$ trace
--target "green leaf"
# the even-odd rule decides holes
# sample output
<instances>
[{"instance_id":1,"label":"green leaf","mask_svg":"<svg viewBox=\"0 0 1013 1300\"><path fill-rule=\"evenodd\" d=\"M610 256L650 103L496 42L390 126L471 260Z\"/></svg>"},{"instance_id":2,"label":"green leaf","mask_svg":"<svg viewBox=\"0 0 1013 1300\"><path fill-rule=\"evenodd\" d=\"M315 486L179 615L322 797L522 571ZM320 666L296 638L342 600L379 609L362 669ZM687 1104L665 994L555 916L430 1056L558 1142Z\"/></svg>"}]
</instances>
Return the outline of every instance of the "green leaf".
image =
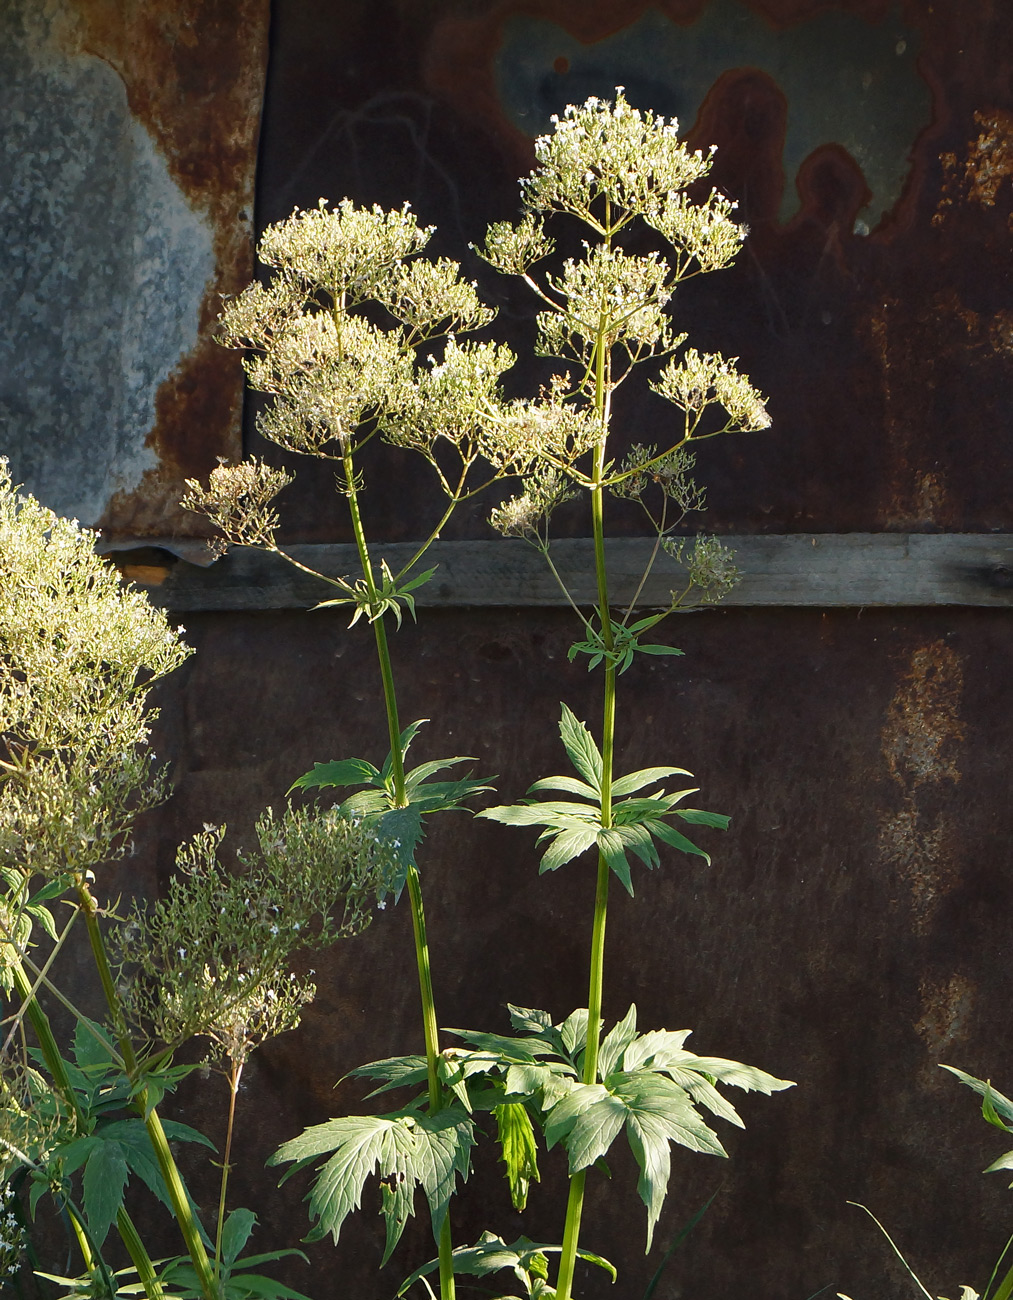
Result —
<instances>
[{"instance_id":1,"label":"green leaf","mask_svg":"<svg viewBox=\"0 0 1013 1300\"><path fill-rule=\"evenodd\" d=\"M674 647L658 644L646 644L637 642L636 650L642 653L655 656L683 656L684 652L680 649Z\"/></svg>"},{"instance_id":2,"label":"green leaf","mask_svg":"<svg viewBox=\"0 0 1013 1300\"><path fill-rule=\"evenodd\" d=\"M379 775L378 769L366 760L353 758L342 760L334 760L324 763L317 762L313 768L295 781L288 790L288 794L297 789L309 789L364 784L373 784Z\"/></svg>"},{"instance_id":3,"label":"green leaf","mask_svg":"<svg viewBox=\"0 0 1013 1300\"><path fill-rule=\"evenodd\" d=\"M572 1067L561 1063L515 1063L508 1066L505 1079L505 1091L508 1096L518 1096L538 1102L542 1110L547 1110L574 1088L575 1072Z\"/></svg>"},{"instance_id":4,"label":"green leaf","mask_svg":"<svg viewBox=\"0 0 1013 1300\"><path fill-rule=\"evenodd\" d=\"M663 1030L654 1030L639 1036L626 1048L623 1058L623 1068L627 1073L642 1067L662 1070L667 1062L677 1060L686 1055L682 1050L683 1044L690 1034L690 1030L671 1031Z\"/></svg>"},{"instance_id":5,"label":"green leaf","mask_svg":"<svg viewBox=\"0 0 1013 1300\"><path fill-rule=\"evenodd\" d=\"M590 785L569 776L562 775L543 778L529 787L528 793L544 790L557 790L576 795L597 804L600 798L600 792Z\"/></svg>"},{"instance_id":6,"label":"green leaf","mask_svg":"<svg viewBox=\"0 0 1013 1300\"><path fill-rule=\"evenodd\" d=\"M995 1112L1004 1119L1008 1121L1013 1121L1013 1101L991 1087L989 1082L980 1080L954 1067L943 1065L941 1067L957 1077L963 1083L984 1098L987 1095ZM1006 1127L1000 1123L999 1127Z\"/></svg>"},{"instance_id":7,"label":"green leaf","mask_svg":"<svg viewBox=\"0 0 1013 1300\"><path fill-rule=\"evenodd\" d=\"M348 1214L360 1207L363 1188L367 1179L383 1161L393 1166L393 1149L390 1133L396 1121L380 1116L353 1117L332 1120L306 1130L298 1137L283 1144L268 1160L269 1164L293 1161L303 1162L331 1151L335 1153L324 1165L310 1193L310 1215L318 1221L310 1237L314 1241L330 1232L336 1245L341 1227ZM383 1177L389 1176L390 1170L381 1165Z\"/></svg>"},{"instance_id":8,"label":"green leaf","mask_svg":"<svg viewBox=\"0 0 1013 1300\"><path fill-rule=\"evenodd\" d=\"M631 878L629 861L626 856L623 839L615 828L599 829L596 838L599 849L610 869L620 881L631 897L634 892Z\"/></svg>"},{"instance_id":9,"label":"green leaf","mask_svg":"<svg viewBox=\"0 0 1013 1300\"><path fill-rule=\"evenodd\" d=\"M226 1271L230 1271L250 1237L257 1220L256 1216L250 1209L236 1208L228 1215L222 1230L222 1258Z\"/></svg>"},{"instance_id":10,"label":"green leaf","mask_svg":"<svg viewBox=\"0 0 1013 1300\"><path fill-rule=\"evenodd\" d=\"M369 1098L400 1087L413 1085L425 1079L427 1075L427 1065L426 1058L420 1054L386 1059L368 1064L349 1071L345 1077L363 1077L386 1080L383 1085L369 1093Z\"/></svg>"},{"instance_id":11,"label":"green leaf","mask_svg":"<svg viewBox=\"0 0 1013 1300\"><path fill-rule=\"evenodd\" d=\"M285 1143L270 1159L269 1164L295 1160L299 1169L316 1156L334 1151L321 1170L309 1196L311 1218L318 1220L308 1239L316 1240L330 1232L336 1244L345 1217L360 1206L365 1181L377 1170L384 1182L383 1209L387 1222L386 1261L401 1235L407 1216L411 1214L414 1188L421 1184L429 1203L434 1233L438 1237L457 1175L467 1176L474 1137L470 1118L458 1107L452 1105L431 1116L402 1111L386 1116L348 1117L312 1127L297 1138Z\"/></svg>"},{"instance_id":12,"label":"green leaf","mask_svg":"<svg viewBox=\"0 0 1013 1300\"><path fill-rule=\"evenodd\" d=\"M474 1142L474 1129L467 1114L450 1106L433 1115L419 1116L416 1128L418 1147L413 1170L428 1199L434 1237L438 1240L458 1175L465 1181L470 1167L470 1152Z\"/></svg>"},{"instance_id":13,"label":"green leaf","mask_svg":"<svg viewBox=\"0 0 1013 1300\"><path fill-rule=\"evenodd\" d=\"M448 1027L446 1031L462 1039L478 1050L501 1058L506 1061L534 1062L537 1058L555 1050L549 1043L535 1038L528 1039L516 1038L479 1031L456 1029Z\"/></svg>"},{"instance_id":14,"label":"green leaf","mask_svg":"<svg viewBox=\"0 0 1013 1300\"><path fill-rule=\"evenodd\" d=\"M392 851L397 864L397 870L392 886L395 899L399 898L407 878L408 869L415 864L415 850L423 837L420 808L411 805L405 808L393 808L381 814L376 820L375 827L378 835Z\"/></svg>"},{"instance_id":15,"label":"green leaf","mask_svg":"<svg viewBox=\"0 0 1013 1300\"><path fill-rule=\"evenodd\" d=\"M472 757L464 756L456 756L449 758L429 761L416 767L406 774L405 779L406 789L410 792L418 785L437 773L464 762L478 761Z\"/></svg>"},{"instance_id":16,"label":"green leaf","mask_svg":"<svg viewBox=\"0 0 1013 1300\"><path fill-rule=\"evenodd\" d=\"M678 1063L712 1077L723 1084L739 1087L745 1091L755 1091L767 1095L796 1086L794 1082L778 1078L758 1068L722 1058L698 1056L686 1052L686 1060Z\"/></svg>"},{"instance_id":17,"label":"green leaf","mask_svg":"<svg viewBox=\"0 0 1013 1300\"><path fill-rule=\"evenodd\" d=\"M664 766L643 769L626 775L614 781L612 787L612 793L614 798L626 796L651 784L657 783L675 775L692 777L692 773L680 768Z\"/></svg>"},{"instance_id":18,"label":"green leaf","mask_svg":"<svg viewBox=\"0 0 1013 1300\"><path fill-rule=\"evenodd\" d=\"M1000 1157L986 1168L983 1172L988 1173L1003 1170L1013 1169L1013 1150Z\"/></svg>"},{"instance_id":19,"label":"green leaf","mask_svg":"<svg viewBox=\"0 0 1013 1300\"><path fill-rule=\"evenodd\" d=\"M48 908L33 904L26 906L25 910L27 914L40 924L47 936L56 943L58 939L58 934L53 916Z\"/></svg>"},{"instance_id":20,"label":"green leaf","mask_svg":"<svg viewBox=\"0 0 1013 1300\"><path fill-rule=\"evenodd\" d=\"M243 1300L247 1297L259 1297L263 1300L310 1300L306 1295L275 1280L255 1273L238 1272L231 1275L225 1284L225 1300ZM196 1294L198 1300L201 1294L198 1286ZM289 1253L303 1254L294 1251Z\"/></svg>"},{"instance_id":21,"label":"green leaf","mask_svg":"<svg viewBox=\"0 0 1013 1300\"><path fill-rule=\"evenodd\" d=\"M392 802L390 795L385 788L368 788L357 792L345 799L339 806L339 810L343 815L351 817L365 817L377 814L381 814L391 808Z\"/></svg>"},{"instance_id":22,"label":"green leaf","mask_svg":"<svg viewBox=\"0 0 1013 1300\"><path fill-rule=\"evenodd\" d=\"M62 1165L64 1174L68 1176L72 1174L84 1164L93 1152L101 1143L102 1139L96 1136L84 1136L74 1140L58 1149L54 1154L58 1154Z\"/></svg>"},{"instance_id":23,"label":"green leaf","mask_svg":"<svg viewBox=\"0 0 1013 1300\"><path fill-rule=\"evenodd\" d=\"M413 741L422 727L430 719L420 719L411 723L400 733L399 746L403 763ZM385 783L390 777L393 770L393 753L388 753L380 774L381 778Z\"/></svg>"},{"instance_id":24,"label":"green leaf","mask_svg":"<svg viewBox=\"0 0 1013 1300\"><path fill-rule=\"evenodd\" d=\"M578 1086L552 1108L546 1120L546 1137L550 1147L557 1140L563 1140L569 1159L569 1170L571 1175L592 1165L606 1154L623 1127L627 1111L625 1105L602 1084Z\"/></svg>"},{"instance_id":25,"label":"green leaf","mask_svg":"<svg viewBox=\"0 0 1013 1300\"><path fill-rule=\"evenodd\" d=\"M400 594L416 590L430 580L437 570L438 566L433 566L402 585L399 589Z\"/></svg>"},{"instance_id":26,"label":"green leaf","mask_svg":"<svg viewBox=\"0 0 1013 1300\"><path fill-rule=\"evenodd\" d=\"M636 1004L631 1004L627 1014L622 1021L618 1022L600 1044L598 1062L599 1074L605 1079L615 1071L626 1049L637 1037L636 1019L637 1020Z\"/></svg>"},{"instance_id":27,"label":"green leaf","mask_svg":"<svg viewBox=\"0 0 1013 1300\"><path fill-rule=\"evenodd\" d=\"M587 1042L589 1013L587 1008L578 1008L567 1017L558 1027L562 1043L567 1053L574 1057L585 1048Z\"/></svg>"},{"instance_id":28,"label":"green leaf","mask_svg":"<svg viewBox=\"0 0 1013 1300\"><path fill-rule=\"evenodd\" d=\"M709 854L694 844L686 837L672 827L659 820L653 820L650 824L650 832L659 839L683 852L702 857L710 865L711 859Z\"/></svg>"},{"instance_id":29,"label":"green leaf","mask_svg":"<svg viewBox=\"0 0 1013 1300\"><path fill-rule=\"evenodd\" d=\"M690 1149L721 1156L727 1155L716 1136L696 1112L683 1089L663 1077L645 1072L637 1072L620 1077L614 1091L627 1109L626 1130L631 1149L641 1170L638 1191L648 1211L647 1250L651 1247L654 1231L665 1197L670 1174L669 1143L673 1141Z\"/></svg>"},{"instance_id":30,"label":"green leaf","mask_svg":"<svg viewBox=\"0 0 1013 1300\"><path fill-rule=\"evenodd\" d=\"M97 1247L101 1247L122 1204L129 1171L123 1148L116 1140L100 1141L88 1157L83 1174L83 1206L90 1233Z\"/></svg>"},{"instance_id":31,"label":"green leaf","mask_svg":"<svg viewBox=\"0 0 1013 1300\"><path fill-rule=\"evenodd\" d=\"M560 736L573 765L580 774L593 788L596 794L600 794L603 764L601 755L585 724L578 720L564 703L561 707L561 718L559 726Z\"/></svg>"},{"instance_id":32,"label":"green leaf","mask_svg":"<svg viewBox=\"0 0 1013 1300\"><path fill-rule=\"evenodd\" d=\"M539 874L558 869L586 851L595 844L598 833L596 826L585 826L565 830L556 835L540 860Z\"/></svg>"},{"instance_id":33,"label":"green leaf","mask_svg":"<svg viewBox=\"0 0 1013 1300\"><path fill-rule=\"evenodd\" d=\"M533 1242L524 1236L509 1245L500 1237L485 1231L475 1246L456 1248L453 1253L454 1275L484 1277L509 1268L528 1287L535 1278L544 1279L547 1273L545 1255L561 1253L561 1246ZM436 1271L440 1265L438 1259L434 1259L413 1272L399 1287L397 1297L402 1297L418 1281ZM601 1256L579 1249L577 1253L582 1260L604 1269L615 1281L616 1269ZM541 1289L539 1294L548 1298L554 1294L551 1288Z\"/></svg>"},{"instance_id":34,"label":"green leaf","mask_svg":"<svg viewBox=\"0 0 1013 1300\"><path fill-rule=\"evenodd\" d=\"M514 1209L521 1211L525 1210L530 1182L540 1180L537 1164L537 1149L532 1122L527 1110L522 1103L505 1103L496 1107L493 1113L497 1124L497 1134L502 1153L501 1157L507 1168L507 1177Z\"/></svg>"},{"instance_id":35,"label":"green leaf","mask_svg":"<svg viewBox=\"0 0 1013 1300\"><path fill-rule=\"evenodd\" d=\"M73 1045L75 1061L79 1068L89 1071L106 1070L113 1064L114 1052L109 1038L102 1026L82 1015L75 1027Z\"/></svg>"},{"instance_id":36,"label":"green leaf","mask_svg":"<svg viewBox=\"0 0 1013 1300\"><path fill-rule=\"evenodd\" d=\"M548 1012L538 1009L520 1007L513 1004L506 1004L512 1025L517 1029L535 1034L540 1034L553 1029L551 1018Z\"/></svg>"},{"instance_id":37,"label":"green leaf","mask_svg":"<svg viewBox=\"0 0 1013 1300\"><path fill-rule=\"evenodd\" d=\"M424 813L439 811L465 810L462 806L463 801L495 788L487 780L464 778L450 782L431 782L418 785L410 792L410 803Z\"/></svg>"},{"instance_id":38,"label":"green leaf","mask_svg":"<svg viewBox=\"0 0 1013 1300\"><path fill-rule=\"evenodd\" d=\"M675 809L676 814L685 821L689 823L709 826L723 830L727 829L732 818L728 815L692 809Z\"/></svg>"}]
</instances>

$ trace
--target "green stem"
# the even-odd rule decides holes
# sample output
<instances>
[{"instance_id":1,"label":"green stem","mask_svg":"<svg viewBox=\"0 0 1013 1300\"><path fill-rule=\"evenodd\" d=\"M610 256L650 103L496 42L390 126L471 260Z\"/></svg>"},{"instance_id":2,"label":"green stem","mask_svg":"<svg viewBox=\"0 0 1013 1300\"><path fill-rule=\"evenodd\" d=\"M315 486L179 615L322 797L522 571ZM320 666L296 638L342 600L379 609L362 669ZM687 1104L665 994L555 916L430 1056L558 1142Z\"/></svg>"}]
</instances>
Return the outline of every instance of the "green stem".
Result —
<instances>
[{"instance_id":1,"label":"green stem","mask_svg":"<svg viewBox=\"0 0 1013 1300\"><path fill-rule=\"evenodd\" d=\"M237 1096L243 1065L232 1060L229 1080L230 1095L226 1138L223 1157L216 1231L214 1267L216 1280L220 1286L221 1278L221 1251L225 1214L228 1179L231 1167L231 1156Z\"/></svg>"},{"instance_id":2,"label":"green stem","mask_svg":"<svg viewBox=\"0 0 1013 1300\"><path fill-rule=\"evenodd\" d=\"M438 1077L439 1033L432 982L421 884L417 870L412 862L406 870L420 992L426 1055L430 1113L435 1113L442 1108L442 1088ZM379 662L391 750L395 805L402 808L408 805L397 700L385 624L382 617L375 617L372 622ZM365 581L371 598L376 596L376 587L365 534L358 505L351 448L346 445L343 462L352 526ZM448 1210L439 1237L439 1264L441 1300L456 1300L450 1215Z\"/></svg>"},{"instance_id":3,"label":"green stem","mask_svg":"<svg viewBox=\"0 0 1013 1300\"><path fill-rule=\"evenodd\" d=\"M591 506L598 595L598 610L603 642L610 651L614 643L610 612L604 540L603 497L602 484L608 423L604 346L599 339L596 361L596 409L602 424L602 435L594 451L594 485L591 490ZM589 969L588 1018L583 1077L585 1085L597 1082L603 992L604 948L610 870L604 856L599 853ZM577 1254L585 1185L586 1169L571 1175L557 1285L557 1300L570 1300ZM606 828L612 825L612 795L616 686L616 665L606 658L605 671L602 740L601 823Z\"/></svg>"},{"instance_id":4,"label":"green stem","mask_svg":"<svg viewBox=\"0 0 1013 1300\"><path fill-rule=\"evenodd\" d=\"M1008 1300L1013 1293L1013 1267L1010 1268L991 1300Z\"/></svg>"},{"instance_id":5,"label":"green stem","mask_svg":"<svg viewBox=\"0 0 1013 1300\"><path fill-rule=\"evenodd\" d=\"M134 1104L144 1123L152 1149L164 1180L177 1222L196 1272L205 1300L218 1300L218 1292L212 1267L200 1233L187 1191L171 1151L159 1116L154 1106L149 1104L147 1089L142 1087L135 1093ZM76 884L99 977L118 1039L125 1069L132 1085L137 1085L141 1076L99 927L96 903L85 882L79 878Z\"/></svg>"}]
</instances>

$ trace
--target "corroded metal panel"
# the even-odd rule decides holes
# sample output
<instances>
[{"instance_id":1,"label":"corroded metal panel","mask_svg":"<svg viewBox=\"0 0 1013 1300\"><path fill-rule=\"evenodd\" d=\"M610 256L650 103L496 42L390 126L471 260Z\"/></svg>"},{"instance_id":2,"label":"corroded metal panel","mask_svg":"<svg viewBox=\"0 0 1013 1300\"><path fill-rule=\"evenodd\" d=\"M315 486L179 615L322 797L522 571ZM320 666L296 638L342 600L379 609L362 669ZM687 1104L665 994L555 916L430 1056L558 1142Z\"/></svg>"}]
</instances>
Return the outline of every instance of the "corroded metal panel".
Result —
<instances>
[{"instance_id":1,"label":"corroded metal panel","mask_svg":"<svg viewBox=\"0 0 1013 1300\"><path fill-rule=\"evenodd\" d=\"M584 1241L622 1269L615 1289L589 1272L580 1296L640 1298L667 1242L715 1190L716 1201L667 1269L658 1297L716 1297L907 1296L912 1288L872 1224L846 1201L861 1200L882 1218L937 1296L984 1277L1005 1236L1009 1179L979 1173L1004 1148L969 1093L937 1067L945 1061L1010 1088L1006 1046L1013 1031L1008 965L1013 805L1008 796L1011 648L1008 611L728 611L678 621L669 633L686 658L635 662L620 682L616 762L623 771L662 761L691 769L704 806L732 814L729 832L708 835L713 865L665 853L660 869L635 875L636 899L614 890L607 929L605 1017L614 1021L635 1001L642 1026L693 1029L694 1049L752 1062L799 1083L771 1099L740 1096L745 1132L720 1124L730 1161L675 1150L671 1191L652 1256L644 1257L644 1213L630 1161L609 1156L614 1178L589 1177ZM120 885L137 887L137 862L171 870L173 845L205 822L230 822L232 842L248 844L253 817L316 760L353 754L379 759L388 747L369 640L337 610L312 613L192 614L185 621L197 655L163 689L158 752L173 755L174 800L148 819L140 854L123 868ZM560 1016L584 1002L594 867L589 857L540 877L534 831L446 816L419 850L441 1022L507 1032L506 1003L547 1007ZM534 778L560 770L559 700L591 720L600 708L598 677L567 661L574 619L564 611L423 611L392 640L404 719L432 717L417 741L419 762L453 752L476 754L475 772L497 772L499 798L519 797ZM258 1249L285 1246L305 1234L304 1185L281 1188L260 1162L304 1126L354 1109L366 1086L337 1080L359 1063L421 1048L410 917L404 905L379 913L367 934L313 959L320 993L300 1029L255 1055L241 1109L244 1160L230 1189L261 1214ZM334 1246L311 1246L312 1268L295 1265L287 1280L303 1292L383 1300L433 1248L422 1203L394 1262L380 1273L379 1191L374 1185ZM483 1229L558 1242L565 1200L561 1153L550 1153L524 1219L512 1212L501 1166L487 1143L453 1215L456 1241L474 1241ZM227 1096L215 1077L184 1089L180 1118L217 1129ZM210 1209L217 1189L209 1179L199 1193Z\"/></svg>"},{"instance_id":2,"label":"corroded metal panel","mask_svg":"<svg viewBox=\"0 0 1013 1300\"><path fill-rule=\"evenodd\" d=\"M679 116L694 146L718 145L713 179L738 203L752 234L736 267L680 289L676 315L704 345L734 354L769 398L773 429L709 445L700 466L711 490L708 526L718 532L1005 530L1011 519L1005 475L980 470L1011 463L1009 394L1013 389L1013 183L1013 25L1004 7L877 0L737 0L600 1L535 0L391 6L386 24L361 0L311 14L294 0L279 0L265 126L260 211L266 222L325 196L395 205L409 198L425 221L437 223L437 251L460 257L500 308L499 329L526 355L533 307L522 288L493 275L465 251L491 220L510 219L517 211L516 177L532 166L531 139L563 104L625 84L629 101ZM398 477L394 459L377 448L376 465L392 479L373 530L393 540L415 536L427 516L423 476ZM292 489L302 541L339 540L327 475L307 484ZM663 437L664 403L627 398L616 405L622 422L642 439ZM454 522L458 536L483 536L482 510ZM522 360L515 382L530 391L544 372ZM563 527L586 535L587 520L576 514Z\"/></svg>"},{"instance_id":3,"label":"corroded metal panel","mask_svg":"<svg viewBox=\"0 0 1013 1300\"><path fill-rule=\"evenodd\" d=\"M15 476L49 505L115 535L149 536L196 530L177 505L184 475L207 472L218 457L240 453L241 374L237 362L210 340L222 294L233 292L250 277L253 183L267 44L268 0L115 4L105 0L9 0L0 9L0 205L4 274L0 279L0 453L10 456Z\"/></svg>"}]
</instances>

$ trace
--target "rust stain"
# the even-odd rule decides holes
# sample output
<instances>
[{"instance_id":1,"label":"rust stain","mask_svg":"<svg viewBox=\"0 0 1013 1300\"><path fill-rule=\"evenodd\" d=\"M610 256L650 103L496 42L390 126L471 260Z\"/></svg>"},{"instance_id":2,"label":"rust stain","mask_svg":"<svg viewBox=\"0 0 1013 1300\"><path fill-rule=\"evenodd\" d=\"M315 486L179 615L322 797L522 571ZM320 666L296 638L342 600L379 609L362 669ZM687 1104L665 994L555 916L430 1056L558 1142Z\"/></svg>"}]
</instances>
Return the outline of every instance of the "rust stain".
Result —
<instances>
[{"instance_id":1,"label":"rust stain","mask_svg":"<svg viewBox=\"0 0 1013 1300\"><path fill-rule=\"evenodd\" d=\"M947 213L959 201L976 203L983 207L994 207L1003 181L1013 175L1013 114L1000 108L991 108L985 111L975 111L973 121L981 129L976 139L969 142L962 170L955 152L947 151L939 155L942 172L941 196L932 220L934 225L941 225Z\"/></svg>"},{"instance_id":2,"label":"rust stain","mask_svg":"<svg viewBox=\"0 0 1013 1300\"><path fill-rule=\"evenodd\" d=\"M933 1054L937 1054L947 1049L962 1036L974 1004L974 986L968 979L960 975L955 975L943 982L934 982L924 979L920 982L920 993L924 1010L922 1016L915 1024L915 1028Z\"/></svg>"},{"instance_id":3,"label":"rust stain","mask_svg":"<svg viewBox=\"0 0 1013 1300\"><path fill-rule=\"evenodd\" d=\"M993 206L1000 186L1005 179L1013 174L1013 115L1002 110L994 109L987 113L975 112L974 121L984 128L970 149L965 174L965 179L969 198L985 206Z\"/></svg>"},{"instance_id":4,"label":"rust stain","mask_svg":"<svg viewBox=\"0 0 1013 1300\"><path fill-rule=\"evenodd\" d=\"M958 783L961 779L960 759L965 730L959 711L963 687L963 665L960 656L940 639L913 651L907 671L887 711L880 743L887 770L901 792L900 808L884 816L880 824L879 847L882 860L894 868L910 887L917 932L925 933L934 904L955 882L955 840L946 815L933 806L944 783Z\"/></svg>"},{"instance_id":5,"label":"rust stain","mask_svg":"<svg viewBox=\"0 0 1013 1300\"><path fill-rule=\"evenodd\" d=\"M984 374L984 367L1001 367L999 382L1009 384L1009 359L1013 354L1013 311L1003 309L986 315L964 304L955 287L933 290L917 306L892 297L875 304L866 323L871 351L879 372L882 398L882 423L890 458L889 468L883 482L880 515L883 526L892 529L920 530L932 526L958 530L965 527L951 498L951 487L944 474L923 468L926 412L932 408L932 394L947 381L939 372L939 357L948 354L971 359Z\"/></svg>"},{"instance_id":6,"label":"rust stain","mask_svg":"<svg viewBox=\"0 0 1013 1300\"><path fill-rule=\"evenodd\" d=\"M883 733L882 746L890 775L905 788L914 788L927 781L960 780L959 747L964 738L964 727L958 713L963 686L962 662L956 652L940 640L914 651L907 675L890 705Z\"/></svg>"},{"instance_id":7,"label":"rust stain","mask_svg":"<svg viewBox=\"0 0 1013 1300\"><path fill-rule=\"evenodd\" d=\"M77 50L103 59L122 77L131 113L151 132L172 177L212 230L215 270L201 302L198 343L162 383L156 402L156 419L146 441L160 459L135 490L115 494L98 524L106 534L148 536L175 530L189 535L202 532L196 519L177 507L184 477L208 472L218 456L239 454L242 375L238 358L219 349L210 336L224 296L237 292L252 276L254 170L267 55L269 0L188 0L162 4L144 0L76 0L78 24L73 36Z\"/></svg>"},{"instance_id":8,"label":"rust stain","mask_svg":"<svg viewBox=\"0 0 1013 1300\"><path fill-rule=\"evenodd\" d=\"M516 15L534 16L555 23L566 33L583 44L592 45L618 33L637 22L650 9L657 9L675 24L688 26L701 18L710 0L574 0L499 0L468 14L448 13L434 25L423 60L423 74L427 87L455 106L466 119L483 118L520 173L530 169L534 161L532 140L508 118L497 96L493 69L505 24ZM832 5L824 0L743 0L744 6L776 28L787 28L831 11L843 11L872 23L882 22L891 10L893 0L840 0ZM733 70L725 89L740 91L739 79L762 75L746 68ZM693 127L691 143L712 143L712 137L704 132L702 111ZM564 77L569 71L569 60L559 56L554 63L556 74ZM864 178L857 182L847 175L848 205L853 201L850 192L864 186ZM763 183L768 186L778 178L765 173ZM808 183L818 188L821 179L813 175Z\"/></svg>"}]
</instances>

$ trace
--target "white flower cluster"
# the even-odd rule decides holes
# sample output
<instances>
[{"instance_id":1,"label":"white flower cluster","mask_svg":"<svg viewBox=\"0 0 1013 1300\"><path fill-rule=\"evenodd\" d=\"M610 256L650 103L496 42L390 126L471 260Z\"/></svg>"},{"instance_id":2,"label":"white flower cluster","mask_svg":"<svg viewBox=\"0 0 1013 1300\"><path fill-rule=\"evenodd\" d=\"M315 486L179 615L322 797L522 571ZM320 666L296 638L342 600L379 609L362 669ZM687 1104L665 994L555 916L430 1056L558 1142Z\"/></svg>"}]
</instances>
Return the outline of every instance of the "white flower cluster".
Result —
<instances>
[{"instance_id":1,"label":"white flower cluster","mask_svg":"<svg viewBox=\"0 0 1013 1300\"><path fill-rule=\"evenodd\" d=\"M24 1229L18 1217L13 1210L16 1198L13 1188L8 1184L0 1188L0 1285L13 1279L16 1275L24 1244Z\"/></svg>"}]
</instances>

